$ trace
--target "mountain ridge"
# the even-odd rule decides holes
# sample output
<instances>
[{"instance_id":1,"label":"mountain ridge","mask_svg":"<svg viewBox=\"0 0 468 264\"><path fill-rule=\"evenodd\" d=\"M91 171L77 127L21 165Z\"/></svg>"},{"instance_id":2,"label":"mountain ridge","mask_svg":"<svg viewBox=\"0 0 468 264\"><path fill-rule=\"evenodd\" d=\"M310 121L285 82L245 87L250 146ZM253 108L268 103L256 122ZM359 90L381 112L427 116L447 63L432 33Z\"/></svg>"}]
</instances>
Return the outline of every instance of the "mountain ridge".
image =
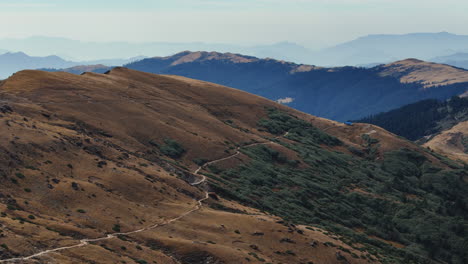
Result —
<instances>
[{"instance_id":1,"label":"mountain ridge","mask_svg":"<svg viewBox=\"0 0 468 264\"><path fill-rule=\"evenodd\" d=\"M408 59L370 68L356 67L343 67L327 68L304 64L300 64L272 59L260 59L255 57L232 53L204 52L196 52L184 51L171 56L150 58L124 65L129 68L152 73L180 75L241 89L288 105L295 108L315 115L342 121L359 118L400 107L406 104L416 102L422 99L435 98L443 100L455 95L464 94L468 89L468 73L464 70L446 65L432 63L414 59ZM62 71L77 72L73 69L63 69ZM369 95L372 99L362 96ZM312 103L308 102L312 97Z\"/></svg>"},{"instance_id":2,"label":"mountain ridge","mask_svg":"<svg viewBox=\"0 0 468 264\"><path fill-rule=\"evenodd\" d=\"M30 69L39 69L52 71L56 69L60 69L69 70L75 73L79 72L79 68L84 68L86 72L85 64L89 70L92 70L92 65L103 65L110 67L121 66L121 65L145 58L145 57L140 56L127 59L114 59L91 61L76 61L66 60L56 55L50 55L42 57L36 56L30 56L23 52L7 52L0 55L0 78L5 78L18 71Z\"/></svg>"},{"instance_id":3,"label":"mountain ridge","mask_svg":"<svg viewBox=\"0 0 468 264\"><path fill-rule=\"evenodd\" d=\"M368 69L357 67L346 67L326 68L303 64L298 64L270 59L260 59L247 56L217 53L193 53L183 52L170 57L158 58L151 58L125 65L125 67L147 72L180 75L212 82L241 89L276 101L285 98L293 98L288 105L295 108L315 115L342 121L353 119L388 110L422 99L431 98L445 99L463 93L467 90L468 72L453 67L418 61L405 60ZM204 54L212 57L211 61L199 56ZM236 61L229 60L229 56L236 56ZM439 77L435 78L432 73L439 73ZM171 64L179 59L176 65ZM242 59L244 63L236 63ZM425 92L419 92L423 87ZM214 57L221 58L215 61ZM356 101L354 105L351 100Z\"/></svg>"},{"instance_id":4,"label":"mountain ridge","mask_svg":"<svg viewBox=\"0 0 468 264\"><path fill-rule=\"evenodd\" d=\"M20 50L32 55L42 56L53 54L69 58L79 58L80 61L94 61L98 59L109 59L122 57L127 58L138 56L153 56L155 55L164 56L185 50L216 50L222 52L232 52L243 53L253 55L260 57L274 57L278 59L282 59L296 61L303 61L305 56L312 51L298 44L286 41L269 44L248 45L236 44L211 43L195 42L144 42L140 43L119 41L115 42L96 42L82 41L65 38L49 37L43 37L37 36L21 39L0 39L0 47L14 51Z\"/></svg>"},{"instance_id":5,"label":"mountain ridge","mask_svg":"<svg viewBox=\"0 0 468 264\"><path fill-rule=\"evenodd\" d=\"M0 120L7 125L0 127L0 191L1 223L8 226L0 237L1 259L29 256L55 248L72 246L84 241L90 244L38 256L39 261L81 262L92 261L99 263L126 261L167 263L175 260L182 263L261 263L268 262L371 263L449 261L464 263L463 233L454 231L468 210L462 202L468 187L465 182L463 165L426 150L379 127L367 124L348 125L309 115L247 92L185 77L153 74L117 67L104 74L88 73L77 75L61 72L21 71L0 83ZM136 233L131 231L158 224L158 228ZM88 239L102 238L112 233L117 237L92 242ZM206 179L206 186L190 186L201 181L200 176ZM423 224L429 217L432 222L427 226ZM442 226L435 231L433 225ZM430 197L427 203L419 202Z\"/></svg>"}]
</instances>

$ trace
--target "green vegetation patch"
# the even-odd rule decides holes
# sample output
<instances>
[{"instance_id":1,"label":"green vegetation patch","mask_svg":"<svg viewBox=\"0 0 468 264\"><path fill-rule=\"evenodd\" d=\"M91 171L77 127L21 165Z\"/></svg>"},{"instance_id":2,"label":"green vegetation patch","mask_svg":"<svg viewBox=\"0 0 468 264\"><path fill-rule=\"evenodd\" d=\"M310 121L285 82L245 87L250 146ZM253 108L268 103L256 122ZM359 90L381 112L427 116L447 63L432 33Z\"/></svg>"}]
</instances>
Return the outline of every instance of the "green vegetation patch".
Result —
<instances>
[{"instance_id":1,"label":"green vegetation patch","mask_svg":"<svg viewBox=\"0 0 468 264\"><path fill-rule=\"evenodd\" d=\"M327 134L324 132L316 128L311 124L303 120L274 108L268 108L268 119L263 119L258 122L258 125L270 133L276 135L281 135L288 132L288 138L304 143L310 143L323 144L331 146L335 146L342 145L342 142L337 138Z\"/></svg>"},{"instance_id":2,"label":"green vegetation patch","mask_svg":"<svg viewBox=\"0 0 468 264\"><path fill-rule=\"evenodd\" d=\"M242 152L250 157L251 161L234 169L212 172L224 181L211 184L213 189L222 196L277 215L295 223L317 225L343 235L349 243L357 242L364 246L363 250L384 256L380 260L385 263L431 263L430 259L448 263L468 263L468 184L463 180L468 174L467 168L454 166L448 169L431 163L424 155L409 149L402 149L385 154L383 161L379 161L322 149L319 144L342 144L341 142L310 126L294 120L295 118L275 110L270 110L270 120L264 120L258 123L272 133L279 134L289 131L288 138L296 142L292 144L279 143L296 152L307 166L298 167L293 165L280 153L264 145L241 149ZM399 249L379 240L368 238L374 235L382 239L399 243L405 248ZM367 139L369 146L379 145L372 139ZM363 234L353 230L364 230Z\"/></svg>"},{"instance_id":3,"label":"green vegetation patch","mask_svg":"<svg viewBox=\"0 0 468 264\"><path fill-rule=\"evenodd\" d=\"M184 147L179 143L176 141L172 139L165 139L164 141L164 145L159 146L159 150L165 155L172 158L177 159L181 157L186 151Z\"/></svg>"}]
</instances>

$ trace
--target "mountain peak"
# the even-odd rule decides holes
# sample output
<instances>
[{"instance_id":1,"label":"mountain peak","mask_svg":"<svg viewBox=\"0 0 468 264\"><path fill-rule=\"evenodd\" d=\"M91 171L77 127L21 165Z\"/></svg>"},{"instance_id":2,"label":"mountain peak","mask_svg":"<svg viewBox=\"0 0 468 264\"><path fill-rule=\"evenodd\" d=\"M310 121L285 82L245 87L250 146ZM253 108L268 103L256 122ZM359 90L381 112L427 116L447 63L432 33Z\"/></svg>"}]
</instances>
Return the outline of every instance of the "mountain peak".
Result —
<instances>
[{"instance_id":1,"label":"mountain peak","mask_svg":"<svg viewBox=\"0 0 468 264\"><path fill-rule=\"evenodd\" d=\"M23 52L9 52L5 53L2 55L0 56L11 57L29 57L28 55Z\"/></svg>"},{"instance_id":2,"label":"mountain peak","mask_svg":"<svg viewBox=\"0 0 468 264\"><path fill-rule=\"evenodd\" d=\"M426 88L451 84L468 82L468 71L443 64L439 64L420 60L418 59L411 58L398 61L377 67L380 71L380 76L391 76L400 79L401 82L406 83L422 83Z\"/></svg>"},{"instance_id":3,"label":"mountain peak","mask_svg":"<svg viewBox=\"0 0 468 264\"><path fill-rule=\"evenodd\" d=\"M407 59L401 60L391 63L392 64L415 64L424 63L424 61L419 59L413 58L409 58Z\"/></svg>"},{"instance_id":4,"label":"mountain peak","mask_svg":"<svg viewBox=\"0 0 468 264\"><path fill-rule=\"evenodd\" d=\"M198 51L194 52L188 51L182 52L169 57L164 58L171 58L174 60L172 65L176 65L180 64L189 63L197 61L199 62L216 60L219 61L227 61L235 63L245 63L252 62L258 60L257 58L233 53L224 53L216 52Z\"/></svg>"}]
</instances>

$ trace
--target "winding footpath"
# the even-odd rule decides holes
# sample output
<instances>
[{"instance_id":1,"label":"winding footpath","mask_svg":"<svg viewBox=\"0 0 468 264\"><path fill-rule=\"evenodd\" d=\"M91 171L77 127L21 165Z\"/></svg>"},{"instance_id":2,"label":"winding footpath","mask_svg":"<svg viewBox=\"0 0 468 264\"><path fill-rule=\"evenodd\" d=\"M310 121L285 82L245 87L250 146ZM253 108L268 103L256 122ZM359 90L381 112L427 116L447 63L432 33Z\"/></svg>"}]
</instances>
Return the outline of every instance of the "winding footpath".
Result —
<instances>
[{"instance_id":1,"label":"winding footpath","mask_svg":"<svg viewBox=\"0 0 468 264\"><path fill-rule=\"evenodd\" d=\"M129 235L146 231L150 230L167 225L168 225L177 221L192 213L201 209L205 200L209 199L209 194L205 189L205 197L197 201L197 205L192 209L182 214L175 218L171 219L161 223L154 224L145 228L140 229L127 232L119 232L108 234L104 237L97 238L91 239L92 238L81 239L78 244L69 246L59 247L53 249L45 250L29 256L13 258L8 259L0 260L0 263L4 263L22 261L28 260L55 252L87 246L91 243L96 242L112 239L122 235ZM247 148L259 145L274 144L276 143L272 141L266 142L259 142L237 147L236 152L233 154L227 157L207 162L198 167L193 173L195 175L200 177L200 179L190 184L192 186L197 186L202 184L206 182L207 180L206 176L198 174L200 171L207 166L226 160L233 158L241 154L241 148ZM282 137L286 137L290 132L286 132ZM277 139L282 136L279 136L274 139Z\"/></svg>"}]
</instances>

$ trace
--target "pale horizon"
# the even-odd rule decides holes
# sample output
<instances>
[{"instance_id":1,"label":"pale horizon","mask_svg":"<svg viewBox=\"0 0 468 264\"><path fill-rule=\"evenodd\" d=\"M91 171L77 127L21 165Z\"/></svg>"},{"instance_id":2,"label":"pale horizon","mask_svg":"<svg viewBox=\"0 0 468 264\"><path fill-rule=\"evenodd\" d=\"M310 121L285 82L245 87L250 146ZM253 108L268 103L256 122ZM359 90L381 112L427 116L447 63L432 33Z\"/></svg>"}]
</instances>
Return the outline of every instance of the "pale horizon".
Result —
<instances>
[{"instance_id":1,"label":"pale horizon","mask_svg":"<svg viewBox=\"0 0 468 264\"><path fill-rule=\"evenodd\" d=\"M125 1L92 1L88 0L77 2L58 0L3 0L0 4L0 38L23 38L39 35L67 38L88 42L167 42L171 43L194 42L246 45L269 44L287 41L296 43L310 49L320 49L368 35L379 34L405 34L417 32L448 32L460 35L468 35L468 18L463 12L468 9L468 2L459 0L438 1L432 0L427 1L415 0L409 1L371 0L290 0L286 1L274 0L235 1L191 0L157 1L142 0L137 3ZM448 6L457 6L457 8L448 8Z\"/></svg>"}]
</instances>

